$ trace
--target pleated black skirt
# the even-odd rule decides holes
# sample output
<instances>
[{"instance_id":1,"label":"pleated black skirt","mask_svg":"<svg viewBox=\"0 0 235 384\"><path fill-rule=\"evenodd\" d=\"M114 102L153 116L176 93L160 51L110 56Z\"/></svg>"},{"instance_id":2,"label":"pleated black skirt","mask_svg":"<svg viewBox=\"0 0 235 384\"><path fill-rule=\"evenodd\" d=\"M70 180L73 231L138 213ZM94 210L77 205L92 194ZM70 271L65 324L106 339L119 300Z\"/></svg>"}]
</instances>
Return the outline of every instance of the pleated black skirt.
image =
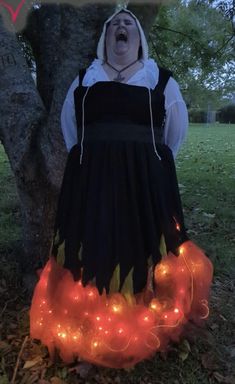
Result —
<instances>
[{"instance_id":1,"label":"pleated black skirt","mask_svg":"<svg viewBox=\"0 0 235 384\"><path fill-rule=\"evenodd\" d=\"M115 125L116 136L112 134L112 141L107 136L110 131L110 125L103 124L98 127L99 134L97 138L97 127L89 128L80 165L81 150L79 145L74 145L69 154L59 200L52 253L56 257L58 262L71 271L75 280L82 279L83 286L91 282L97 287L100 293L105 289L106 293L113 291L124 292L128 290L135 294L142 291L146 285L149 267L154 266L160 261L165 248L166 252L171 251L177 256L178 248L187 238L185 230L173 156L168 146L161 144L156 145L160 160L154 151L149 128L143 126L135 128L134 139L130 132L130 125L121 125L119 131ZM122 139L129 136L128 140Z\"/></svg>"}]
</instances>

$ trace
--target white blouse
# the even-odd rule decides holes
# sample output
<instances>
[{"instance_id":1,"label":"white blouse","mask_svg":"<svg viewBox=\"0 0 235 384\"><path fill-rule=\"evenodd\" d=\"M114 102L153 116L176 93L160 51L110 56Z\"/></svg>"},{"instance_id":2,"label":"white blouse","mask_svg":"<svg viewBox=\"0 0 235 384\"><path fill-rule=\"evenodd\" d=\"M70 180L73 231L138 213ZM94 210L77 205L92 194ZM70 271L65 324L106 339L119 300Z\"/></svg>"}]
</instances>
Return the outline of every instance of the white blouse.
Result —
<instances>
[{"instance_id":1,"label":"white blouse","mask_svg":"<svg viewBox=\"0 0 235 384\"><path fill-rule=\"evenodd\" d=\"M185 138L188 126L188 115L186 106L176 81L171 77L168 82L164 91L165 101L166 119L164 133L164 143L170 147L175 158ZM68 151L77 143L77 129L75 113L74 98L74 91L79 85L79 77L77 76L70 86L63 105L61 116L61 126L66 146ZM144 66L133 75L127 82L127 84L146 87L151 89L155 88L158 82L159 72L158 66L153 59L149 59L143 62ZM96 58L87 70L82 83L83 86L89 87L100 81L110 81L102 65L102 61Z\"/></svg>"}]
</instances>

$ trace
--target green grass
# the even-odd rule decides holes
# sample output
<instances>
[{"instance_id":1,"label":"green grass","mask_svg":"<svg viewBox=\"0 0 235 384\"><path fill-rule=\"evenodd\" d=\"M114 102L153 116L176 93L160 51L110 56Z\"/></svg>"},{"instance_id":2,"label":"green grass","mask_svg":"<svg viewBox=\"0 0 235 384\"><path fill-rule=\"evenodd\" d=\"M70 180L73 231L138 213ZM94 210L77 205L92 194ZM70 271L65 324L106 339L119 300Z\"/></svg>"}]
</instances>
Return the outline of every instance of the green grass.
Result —
<instances>
[{"instance_id":1,"label":"green grass","mask_svg":"<svg viewBox=\"0 0 235 384\"><path fill-rule=\"evenodd\" d=\"M0 251L1 253L15 249L16 245L20 240L21 233L20 224L20 215L19 204L14 177L11 170L9 162L2 146L0 146L0 209Z\"/></svg>"},{"instance_id":2,"label":"green grass","mask_svg":"<svg viewBox=\"0 0 235 384\"><path fill-rule=\"evenodd\" d=\"M235 178L235 125L203 125L195 124L190 126L188 138L179 155L176 162L178 177L185 214L186 225L189 230L190 237L206 250L207 254L212 258L217 272L222 270L230 273L232 266L234 244L235 240L234 236L235 222L234 218L235 196L234 192Z\"/></svg>"}]
</instances>

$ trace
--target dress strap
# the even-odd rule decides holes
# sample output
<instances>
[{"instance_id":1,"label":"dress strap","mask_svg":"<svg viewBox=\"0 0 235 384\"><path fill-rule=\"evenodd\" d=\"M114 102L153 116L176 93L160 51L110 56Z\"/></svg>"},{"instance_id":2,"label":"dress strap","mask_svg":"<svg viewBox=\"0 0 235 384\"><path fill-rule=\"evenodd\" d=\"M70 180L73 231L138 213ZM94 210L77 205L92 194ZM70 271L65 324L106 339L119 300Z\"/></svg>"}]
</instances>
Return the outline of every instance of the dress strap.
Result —
<instances>
[{"instance_id":1,"label":"dress strap","mask_svg":"<svg viewBox=\"0 0 235 384\"><path fill-rule=\"evenodd\" d=\"M163 94L166 86L169 79L173 74L170 70L160 67L159 68L159 77L158 82L154 90L155 91L157 91Z\"/></svg>"},{"instance_id":2,"label":"dress strap","mask_svg":"<svg viewBox=\"0 0 235 384\"><path fill-rule=\"evenodd\" d=\"M79 86L82 86L82 84L84 77L86 73L86 68L83 68L79 70Z\"/></svg>"},{"instance_id":3,"label":"dress strap","mask_svg":"<svg viewBox=\"0 0 235 384\"><path fill-rule=\"evenodd\" d=\"M153 98L159 99L160 98L162 104L162 108L161 109L156 111L154 108L154 116L155 116L154 120L153 125L157 126L158 128L154 130L154 135L157 140L156 142L159 143L163 143L163 139L165 126L166 117L165 104L165 98L164 91L169 79L172 75L172 72L164 68L160 67L159 68L159 75L158 82L156 86L152 91L151 93ZM156 118L160 123L161 124L156 124Z\"/></svg>"}]
</instances>

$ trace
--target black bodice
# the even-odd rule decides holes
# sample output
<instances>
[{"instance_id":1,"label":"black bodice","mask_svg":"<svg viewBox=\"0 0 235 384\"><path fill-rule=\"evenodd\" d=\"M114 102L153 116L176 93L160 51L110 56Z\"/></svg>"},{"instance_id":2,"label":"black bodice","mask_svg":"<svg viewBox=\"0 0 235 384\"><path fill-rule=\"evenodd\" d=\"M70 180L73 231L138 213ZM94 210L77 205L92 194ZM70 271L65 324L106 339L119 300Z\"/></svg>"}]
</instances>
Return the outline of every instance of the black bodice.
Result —
<instances>
[{"instance_id":1,"label":"black bodice","mask_svg":"<svg viewBox=\"0 0 235 384\"><path fill-rule=\"evenodd\" d=\"M80 76L80 86L75 90L74 95L76 116L78 131L78 144L81 139L83 109L84 112L85 140L91 138L95 139L122 140L122 134L115 129L105 130L104 126L116 124L123 127L126 125L127 129L123 129L123 139L127 140L131 139L139 141L142 135L144 141L152 141L151 122L151 113L152 112L155 141L158 143L162 143L164 129L165 109L164 105L165 103L164 89L171 74L168 70L161 69L159 73L159 80L157 85L154 90L149 91L147 87L124 84L112 81L106 82L97 82L87 90L87 87L82 86L82 76ZM100 126L100 129L93 131L90 136L89 126L93 126L93 124ZM136 129L128 129L128 126L136 126ZM150 97L151 99L151 111L150 110Z\"/></svg>"}]
</instances>

